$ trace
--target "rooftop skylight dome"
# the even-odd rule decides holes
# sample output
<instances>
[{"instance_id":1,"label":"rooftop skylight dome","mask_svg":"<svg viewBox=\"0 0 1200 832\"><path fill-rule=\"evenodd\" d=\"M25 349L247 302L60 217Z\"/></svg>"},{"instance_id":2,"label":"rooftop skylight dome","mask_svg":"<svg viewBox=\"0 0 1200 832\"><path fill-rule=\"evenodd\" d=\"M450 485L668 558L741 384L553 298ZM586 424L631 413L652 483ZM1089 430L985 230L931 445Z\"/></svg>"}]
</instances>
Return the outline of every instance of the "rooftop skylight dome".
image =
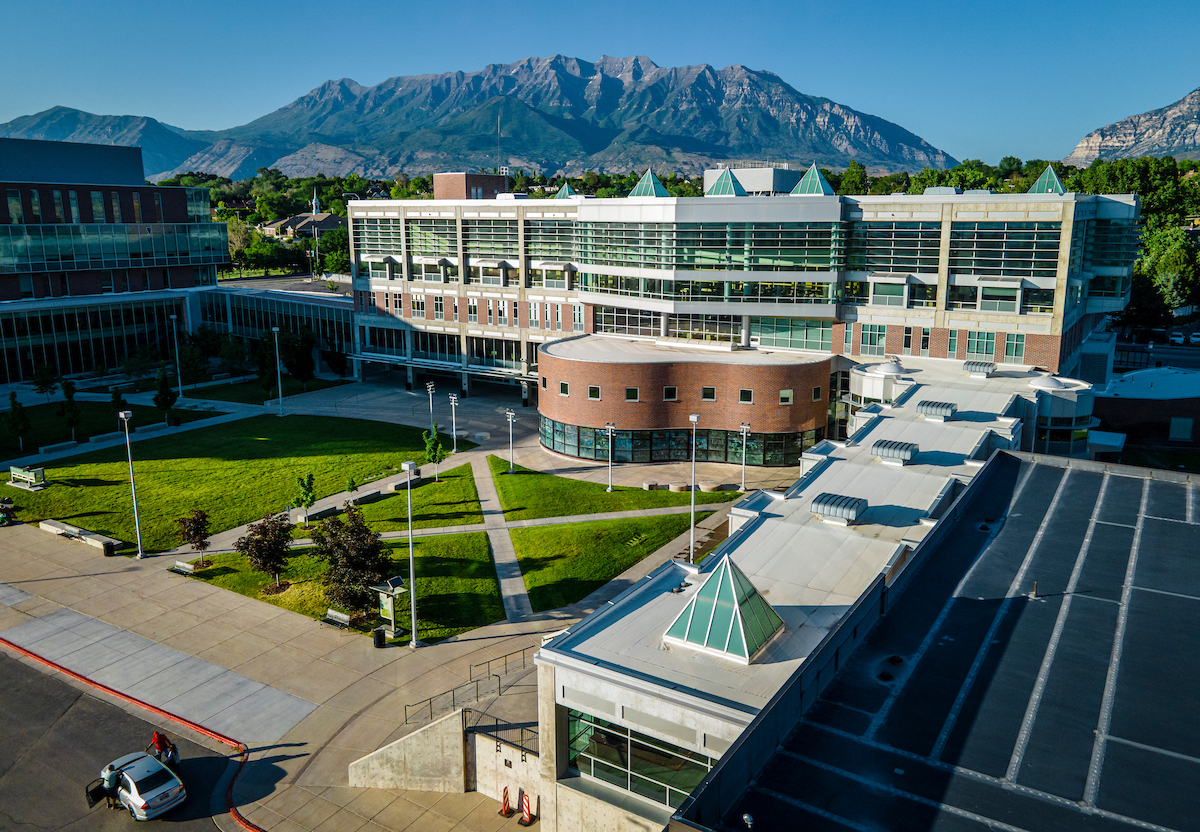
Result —
<instances>
[{"instance_id":1,"label":"rooftop skylight dome","mask_svg":"<svg viewBox=\"0 0 1200 832\"><path fill-rule=\"evenodd\" d=\"M731 170L726 167L721 173L712 187L704 196L746 196L747 192L733 174Z\"/></svg>"},{"instance_id":2,"label":"rooftop skylight dome","mask_svg":"<svg viewBox=\"0 0 1200 832\"><path fill-rule=\"evenodd\" d=\"M628 196L633 197L669 197L670 195L666 188L661 182L653 173L649 167L638 183Z\"/></svg>"},{"instance_id":3,"label":"rooftop skylight dome","mask_svg":"<svg viewBox=\"0 0 1200 832\"><path fill-rule=\"evenodd\" d=\"M806 172L801 179L790 193L791 196L834 196L835 192L821 173L814 162Z\"/></svg>"},{"instance_id":4,"label":"rooftop skylight dome","mask_svg":"<svg viewBox=\"0 0 1200 832\"><path fill-rule=\"evenodd\" d=\"M784 626L781 618L730 558L726 554L668 629L664 637L666 643L685 647L747 665L752 661Z\"/></svg>"}]
</instances>

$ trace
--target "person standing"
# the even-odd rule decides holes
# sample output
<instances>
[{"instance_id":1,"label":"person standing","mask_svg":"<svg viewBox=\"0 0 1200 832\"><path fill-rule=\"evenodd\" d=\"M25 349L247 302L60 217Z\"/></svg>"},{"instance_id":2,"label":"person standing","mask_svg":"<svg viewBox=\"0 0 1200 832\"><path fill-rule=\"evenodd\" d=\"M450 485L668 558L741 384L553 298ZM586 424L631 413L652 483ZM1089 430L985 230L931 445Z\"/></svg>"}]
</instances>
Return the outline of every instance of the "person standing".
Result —
<instances>
[{"instance_id":1,"label":"person standing","mask_svg":"<svg viewBox=\"0 0 1200 832\"><path fill-rule=\"evenodd\" d=\"M119 773L115 769L111 763L102 772L102 786L105 792L106 804L108 808L115 808L120 805L116 793L116 786Z\"/></svg>"},{"instance_id":2,"label":"person standing","mask_svg":"<svg viewBox=\"0 0 1200 832\"><path fill-rule=\"evenodd\" d=\"M170 748L171 744L167 736L157 731L154 731L151 743L145 748L145 753L151 754L160 761L164 759Z\"/></svg>"}]
</instances>

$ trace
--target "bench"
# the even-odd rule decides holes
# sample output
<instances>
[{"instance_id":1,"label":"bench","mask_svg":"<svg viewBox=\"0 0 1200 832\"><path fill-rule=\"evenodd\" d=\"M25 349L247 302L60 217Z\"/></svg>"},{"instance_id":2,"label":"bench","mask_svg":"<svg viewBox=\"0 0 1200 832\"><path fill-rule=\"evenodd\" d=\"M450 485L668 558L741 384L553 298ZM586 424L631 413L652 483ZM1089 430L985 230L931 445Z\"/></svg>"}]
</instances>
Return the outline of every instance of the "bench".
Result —
<instances>
[{"instance_id":1,"label":"bench","mask_svg":"<svg viewBox=\"0 0 1200 832\"><path fill-rule=\"evenodd\" d=\"M349 614L340 612L331 608L328 608L324 617L320 623L325 623L330 624L341 629L348 629L350 625L350 618Z\"/></svg>"},{"instance_id":2,"label":"bench","mask_svg":"<svg viewBox=\"0 0 1200 832\"><path fill-rule=\"evenodd\" d=\"M212 381L226 380L231 378L231 373L216 373L211 376Z\"/></svg>"},{"instance_id":3,"label":"bench","mask_svg":"<svg viewBox=\"0 0 1200 832\"><path fill-rule=\"evenodd\" d=\"M643 490L648 491L653 491L657 489L658 485L657 481L653 480L644 480L642 484Z\"/></svg>"},{"instance_id":4,"label":"bench","mask_svg":"<svg viewBox=\"0 0 1200 832\"><path fill-rule=\"evenodd\" d=\"M708 493L715 492L721 489L721 484L713 481L703 481L699 483L699 487L702 492Z\"/></svg>"},{"instance_id":5,"label":"bench","mask_svg":"<svg viewBox=\"0 0 1200 832\"><path fill-rule=\"evenodd\" d=\"M52 453L77 447L77 442L73 440L39 447L38 452L42 454Z\"/></svg>"},{"instance_id":6,"label":"bench","mask_svg":"<svg viewBox=\"0 0 1200 832\"><path fill-rule=\"evenodd\" d=\"M54 520L39 521L39 528L69 539L78 540L88 545L102 550L105 556L115 555L117 547L122 541Z\"/></svg>"},{"instance_id":7,"label":"bench","mask_svg":"<svg viewBox=\"0 0 1200 832\"><path fill-rule=\"evenodd\" d=\"M89 442L94 443L99 443L116 440L123 440L125 435L124 432L112 432L110 433L98 434L89 438Z\"/></svg>"},{"instance_id":8,"label":"bench","mask_svg":"<svg viewBox=\"0 0 1200 832\"><path fill-rule=\"evenodd\" d=\"M195 573L195 566L191 563L179 561L175 561L174 565L167 570L178 574L191 576Z\"/></svg>"},{"instance_id":9,"label":"bench","mask_svg":"<svg viewBox=\"0 0 1200 832\"><path fill-rule=\"evenodd\" d=\"M689 491L689 484L685 482L673 482L669 484L669 490L676 493Z\"/></svg>"},{"instance_id":10,"label":"bench","mask_svg":"<svg viewBox=\"0 0 1200 832\"><path fill-rule=\"evenodd\" d=\"M351 501L355 505L361 505L373 502L381 499L383 495L381 491L376 490L354 495Z\"/></svg>"},{"instance_id":11,"label":"bench","mask_svg":"<svg viewBox=\"0 0 1200 832\"><path fill-rule=\"evenodd\" d=\"M307 517L310 525L313 521L337 515L341 509L335 505L318 508L312 508L307 511ZM294 525L298 525L305 524L305 510L302 508L293 508L289 517L289 521Z\"/></svg>"},{"instance_id":12,"label":"bench","mask_svg":"<svg viewBox=\"0 0 1200 832\"><path fill-rule=\"evenodd\" d=\"M19 466L10 466L10 479L9 484L26 490L33 491L41 490L47 484L43 468L26 468Z\"/></svg>"},{"instance_id":13,"label":"bench","mask_svg":"<svg viewBox=\"0 0 1200 832\"><path fill-rule=\"evenodd\" d=\"M387 493L403 492L407 489L408 481L408 477L404 477L385 484L384 489ZM421 481L421 470L418 468L412 472L411 480L414 486L419 485Z\"/></svg>"}]
</instances>

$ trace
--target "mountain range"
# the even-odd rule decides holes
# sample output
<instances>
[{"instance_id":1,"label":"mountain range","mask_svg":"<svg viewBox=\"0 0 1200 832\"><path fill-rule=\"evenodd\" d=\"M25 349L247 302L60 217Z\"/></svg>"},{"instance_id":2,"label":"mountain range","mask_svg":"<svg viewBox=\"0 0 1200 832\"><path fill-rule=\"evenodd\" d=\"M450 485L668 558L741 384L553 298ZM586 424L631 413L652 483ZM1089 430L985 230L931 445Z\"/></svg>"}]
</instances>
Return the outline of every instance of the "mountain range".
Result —
<instances>
[{"instance_id":1,"label":"mountain range","mask_svg":"<svg viewBox=\"0 0 1200 832\"><path fill-rule=\"evenodd\" d=\"M180 130L145 116L103 116L60 107L0 124L0 136L142 146L145 170L152 181L185 171L202 171L238 179L253 175L258 167L274 167L291 176L355 173L375 178L506 165L544 173L623 172L649 165L694 175L716 163L748 160L787 161L841 168L856 159L874 173L952 167L958 161L900 126L826 99L801 93L773 73L734 65L719 70L707 65L664 68L645 57L603 58L595 62L557 56L487 66L479 71L395 77L367 87L348 79L330 80L286 106L243 125L219 131Z\"/></svg>"},{"instance_id":2,"label":"mountain range","mask_svg":"<svg viewBox=\"0 0 1200 832\"><path fill-rule=\"evenodd\" d=\"M1107 159L1134 157L1146 155L1194 159L1200 158L1200 89L1196 89L1171 105L1126 118L1091 132L1080 141L1073 152L1062 161L1067 164L1085 168L1098 158Z\"/></svg>"}]
</instances>

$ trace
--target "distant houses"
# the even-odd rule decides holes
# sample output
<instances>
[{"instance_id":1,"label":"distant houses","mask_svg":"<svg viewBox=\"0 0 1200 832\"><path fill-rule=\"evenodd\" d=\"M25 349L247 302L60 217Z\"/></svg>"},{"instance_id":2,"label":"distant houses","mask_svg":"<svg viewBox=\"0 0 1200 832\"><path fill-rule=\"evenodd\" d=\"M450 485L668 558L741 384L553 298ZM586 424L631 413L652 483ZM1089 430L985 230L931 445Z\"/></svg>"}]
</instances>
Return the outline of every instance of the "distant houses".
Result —
<instances>
[{"instance_id":1,"label":"distant houses","mask_svg":"<svg viewBox=\"0 0 1200 832\"><path fill-rule=\"evenodd\" d=\"M285 238L310 238L322 235L333 230L346 227L346 219L331 213L304 213L263 224L260 228L263 234L270 237Z\"/></svg>"}]
</instances>

